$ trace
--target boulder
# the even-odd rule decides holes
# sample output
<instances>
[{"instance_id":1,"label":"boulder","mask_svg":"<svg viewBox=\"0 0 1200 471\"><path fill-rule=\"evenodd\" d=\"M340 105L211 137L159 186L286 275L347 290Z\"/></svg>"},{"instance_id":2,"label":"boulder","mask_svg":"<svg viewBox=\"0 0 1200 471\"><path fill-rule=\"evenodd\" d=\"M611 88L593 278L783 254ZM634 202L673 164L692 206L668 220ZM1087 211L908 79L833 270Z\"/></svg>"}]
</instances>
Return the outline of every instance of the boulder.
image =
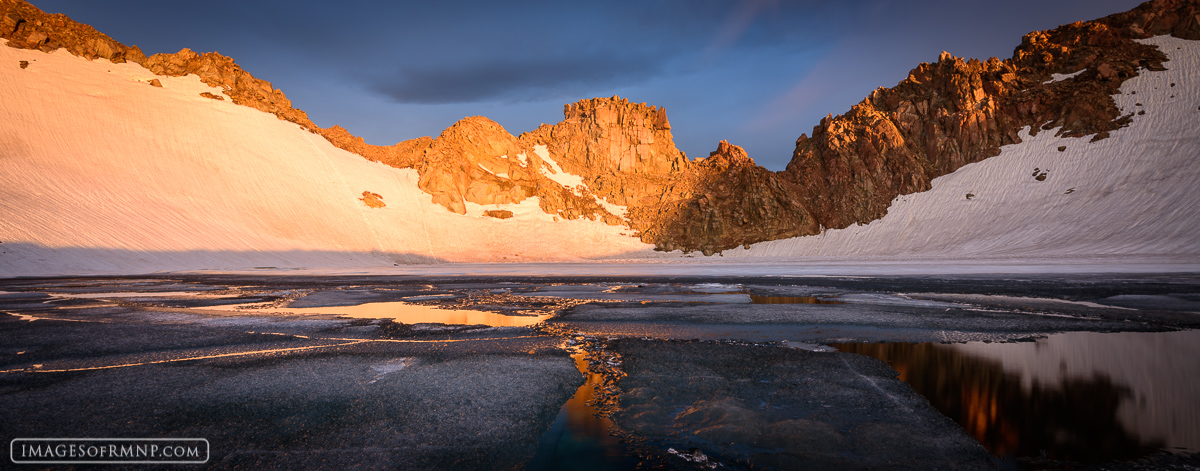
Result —
<instances>
[{"instance_id":1,"label":"boulder","mask_svg":"<svg viewBox=\"0 0 1200 471\"><path fill-rule=\"evenodd\" d=\"M360 200L367 206L374 209L386 207L386 204L382 201L383 197L379 194L368 191L363 191Z\"/></svg>"}]
</instances>

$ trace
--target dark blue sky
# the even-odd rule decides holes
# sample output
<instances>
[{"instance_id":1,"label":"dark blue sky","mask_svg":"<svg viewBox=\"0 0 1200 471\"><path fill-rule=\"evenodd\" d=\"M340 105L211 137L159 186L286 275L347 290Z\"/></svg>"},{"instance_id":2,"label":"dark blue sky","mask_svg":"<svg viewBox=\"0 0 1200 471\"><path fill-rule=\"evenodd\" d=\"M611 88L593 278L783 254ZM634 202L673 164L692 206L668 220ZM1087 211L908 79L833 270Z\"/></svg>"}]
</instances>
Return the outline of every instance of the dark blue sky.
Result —
<instances>
[{"instance_id":1,"label":"dark blue sky","mask_svg":"<svg viewBox=\"0 0 1200 471\"><path fill-rule=\"evenodd\" d=\"M234 58L246 71L271 82L323 128L338 123L371 143L384 145L439 132L466 115L490 116L515 135L562 119L562 104L585 98L614 95L667 108L678 147L692 157L706 156L722 138L744 147L757 162L777 171L787 165L796 137L809 132L826 113L841 114L878 86L893 86L921 61L935 61L942 49L961 57L1009 57L1024 33L1131 9L1140 2L1127 0L898 1L892 0L785 1L749 0L396 1L214 0L193 3L162 0L31 0L38 8L88 23L122 43L139 45L147 54L190 48L199 52L216 51Z\"/></svg>"}]
</instances>

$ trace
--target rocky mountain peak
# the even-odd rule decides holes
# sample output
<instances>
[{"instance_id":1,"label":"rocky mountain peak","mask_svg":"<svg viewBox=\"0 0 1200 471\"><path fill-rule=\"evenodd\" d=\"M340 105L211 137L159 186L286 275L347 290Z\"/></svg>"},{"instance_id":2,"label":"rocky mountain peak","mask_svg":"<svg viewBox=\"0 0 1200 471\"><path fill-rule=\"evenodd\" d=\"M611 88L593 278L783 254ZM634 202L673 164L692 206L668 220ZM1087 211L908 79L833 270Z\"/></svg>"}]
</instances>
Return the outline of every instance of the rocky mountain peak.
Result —
<instances>
[{"instance_id":1,"label":"rocky mountain peak","mask_svg":"<svg viewBox=\"0 0 1200 471\"><path fill-rule=\"evenodd\" d=\"M841 228L883 217L895 196L928 190L932 179L999 153L1000 146L1019 142L1018 131L1028 126L1031 133L1050 130L1065 136L1103 138L1136 117L1121 116L1112 98L1123 81L1145 70L1161 70L1165 56L1154 47L1133 40L1163 34L1200 41L1200 0L1152 0L1126 12L1025 35L1010 59L966 60L943 51L935 62L918 64L897 86L877 89L844 114L827 116L808 134L800 134L786 171L772 172L756 165L742 148L722 140L709 157L691 161L675 147L665 109L617 97L584 99L564 106L564 120L515 136L487 117L466 117L434 138L424 137L388 146L372 146L340 127L318 128L272 84L255 78L226 56L185 50L147 57L135 46L126 46L62 15L48 15L22 0L0 0L0 35L13 47L51 51L62 47L85 58L138 63L160 75L197 74L205 84L222 89L232 102L268 112L326 138L337 147L394 167L416 169L420 188L448 210L465 215L469 203L488 205L514 203L536 196L543 211L565 219L587 218L631 226L644 241L666 250L697 250L709 254L749 243L818 233L823 228ZM600 199L629 208L625 219L609 212Z\"/></svg>"},{"instance_id":2,"label":"rocky mountain peak","mask_svg":"<svg viewBox=\"0 0 1200 471\"><path fill-rule=\"evenodd\" d=\"M631 103L626 99L615 96L610 98L598 98L586 99L564 106L564 121L570 122L583 121L589 121L594 125L604 128L616 126L641 126L656 130L669 130L670 126L665 109L643 103L637 104Z\"/></svg>"},{"instance_id":3,"label":"rocky mountain peak","mask_svg":"<svg viewBox=\"0 0 1200 471\"><path fill-rule=\"evenodd\" d=\"M524 148L515 137L493 120L479 116L463 118L445 130L423 150L423 155L415 160L420 174L419 187L432 195L434 201L457 213L465 214L465 201L481 204L500 204L517 203L536 193L537 171L528 165L528 160L518 161L518 155L525 156L533 153Z\"/></svg>"},{"instance_id":4,"label":"rocky mountain peak","mask_svg":"<svg viewBox=\"0 0 1200 471\"><path fill-rule=\"evenodd\" d=\"M724 171L733 166L755 166L754 162L743 148L739 146L731 144L725 140L719 142L717 150L710 152L709 157L702 161L701 165Z\"/></svg>"},{"instance_id":5,"label":"rocky mountain peak","mask_svg":"<svg viewBox=\"0 0 1200 471\"><path fill-rule=\"evenodd\" d=\"M514 155L525 152L525 149L517 139L498 123L488 118L481 116L472 116L461 119L444 130L435 141L434 148L439 157L453 159L457 158L455 154L462 157L461 161L471 161L507 155Z\"/></svg>"},{"instance_id":6,"label":"rocky mountain peak","mask_svg":"<svg viewBox=\"0 0 1200 471\"><path fill-rule=\"evenodd\" d=\"M564 107L564 121L552 126L545 125L520 137L529 144L539 143L547 145L552 155L559 156L564 169L579 175L596 175L612 173L654 174L662 175L681 170L688 163L683 154L675 147L665 109L632 102L615 96L610 98L595 98L582 100Z\"/></svg>"}]
</instances>

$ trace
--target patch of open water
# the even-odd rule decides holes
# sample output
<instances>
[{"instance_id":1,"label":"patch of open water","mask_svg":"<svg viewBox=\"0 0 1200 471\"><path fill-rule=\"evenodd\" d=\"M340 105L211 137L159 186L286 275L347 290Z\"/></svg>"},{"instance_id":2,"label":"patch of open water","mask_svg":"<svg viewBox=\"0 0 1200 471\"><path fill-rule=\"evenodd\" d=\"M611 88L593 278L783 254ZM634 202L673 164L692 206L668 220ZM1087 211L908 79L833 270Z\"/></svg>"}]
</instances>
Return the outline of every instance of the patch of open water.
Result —
<instances>
[{"instance_id":1,"label":"patch of open water","mask_svg":"<svg viewBox=\"0 0 1200 471\"><path fill-rule=\"evenodd\" d=\"M204 307L208 310L235 311L248 314L334 315L355 318L380 319L393 319L397 322L407 324L434 323L468 325L487 325L495 327L512 327L533 325L549 317L549 315L527 316L512 316L487 311L456 309L445 309L431 306L401 302L379 302L347 306L315 307L298 308L292 307L257 307L253 305L230 305Z\"/></svg>"},{"instance_id":2,"label":"patch of open water","mask_svg":"<svg viewBox=\"0 0 1200 471\"><path fill-rule=\"evenodd\" d=\"M530 471L577 470L616 470L635 469L640 461L632 456L627 446L611 433L615 425L610 419L598 416L598 409L592 405L598 387L602 386L602 375L589 371L586 352L579 352L572 355L578 370L585 375L585 381L562 407L550 429L542 437L534 457L525 468Z\"/></svg>"},{"instance_id":3,"label":"patch of open water","mask_svg":"<svg viewBox=\"0 0 1200 471\"><path fill-rule=\"evenodd\" d=\"M879 358L899 372L899 377L978 440L995 456L1012 458L1045 456L1051 459L1087 462L1134 459L1160 450L1200 453L1200 346L1200 330L1157 333L1110 333L1076 332L1053 335L1033 342L944 344L932 343L851 343L831 345L840 350Z\"/></svg>"}]
</instances>

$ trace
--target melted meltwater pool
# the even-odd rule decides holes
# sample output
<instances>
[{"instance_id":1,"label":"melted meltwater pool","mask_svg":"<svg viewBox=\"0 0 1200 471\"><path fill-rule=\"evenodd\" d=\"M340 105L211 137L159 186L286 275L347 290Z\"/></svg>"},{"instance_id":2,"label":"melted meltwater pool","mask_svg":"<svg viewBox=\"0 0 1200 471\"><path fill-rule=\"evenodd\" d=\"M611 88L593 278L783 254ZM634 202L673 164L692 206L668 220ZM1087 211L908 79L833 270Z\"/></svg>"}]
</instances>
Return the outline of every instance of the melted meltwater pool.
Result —
<instances>
[{"instance_id":1,"label":"melted meltwater pool","mask_svg":"<svg viewBox=\"0 0 1200 471\"><path fill-rule=\"evenodd\" d=\"M1084 462L1133 459L1160 451L1200 453L1200 330L1156 333L1107 333L1077 332L1058 334L1033 342L944 344L928 343L858 343L832 344L837 350L880 358L899 373L899 377L999 457L1037 457Z\"/></svg>"},{"instance_id":2,"label":"melted meltwater pool","mask_svg":"<svg viewBox=\"0 0 1200 471\"><path fill-rule=\"evenodd\" d=\"M572 355L578 370L585 375L585 383L579 387L573 397L564 404L551 427L541 438L535 455L526 467L526 471L584 470L599 471L636 469L639 461L631 456L628 447L617 437L610 432L615 428L613 422L609 418L600 417L594 403L597 391L603 384L603 376L589 370L586 353L579 352Z\"/></svg>"},{"instance_id":3,"label":"melted meltwater pool","mask_svg":"<svg viewBox=\"0 0 1200 471\"><path fill-rule=\"evenodd\" d=\"M347 306L315 307L297 308L293 307L259 308L254 305L234 305L205 307L210 310L234 311L249 314L332 315L355 318L378 319L391 319L404 324L433 323L467 325L486 325L496 327L516 327L533 325L551 316L548 315L526 316L514 316L485 311L456 309L444 309L432 306L399 302L379 302Z\"/></svg>"}]
</instances>

